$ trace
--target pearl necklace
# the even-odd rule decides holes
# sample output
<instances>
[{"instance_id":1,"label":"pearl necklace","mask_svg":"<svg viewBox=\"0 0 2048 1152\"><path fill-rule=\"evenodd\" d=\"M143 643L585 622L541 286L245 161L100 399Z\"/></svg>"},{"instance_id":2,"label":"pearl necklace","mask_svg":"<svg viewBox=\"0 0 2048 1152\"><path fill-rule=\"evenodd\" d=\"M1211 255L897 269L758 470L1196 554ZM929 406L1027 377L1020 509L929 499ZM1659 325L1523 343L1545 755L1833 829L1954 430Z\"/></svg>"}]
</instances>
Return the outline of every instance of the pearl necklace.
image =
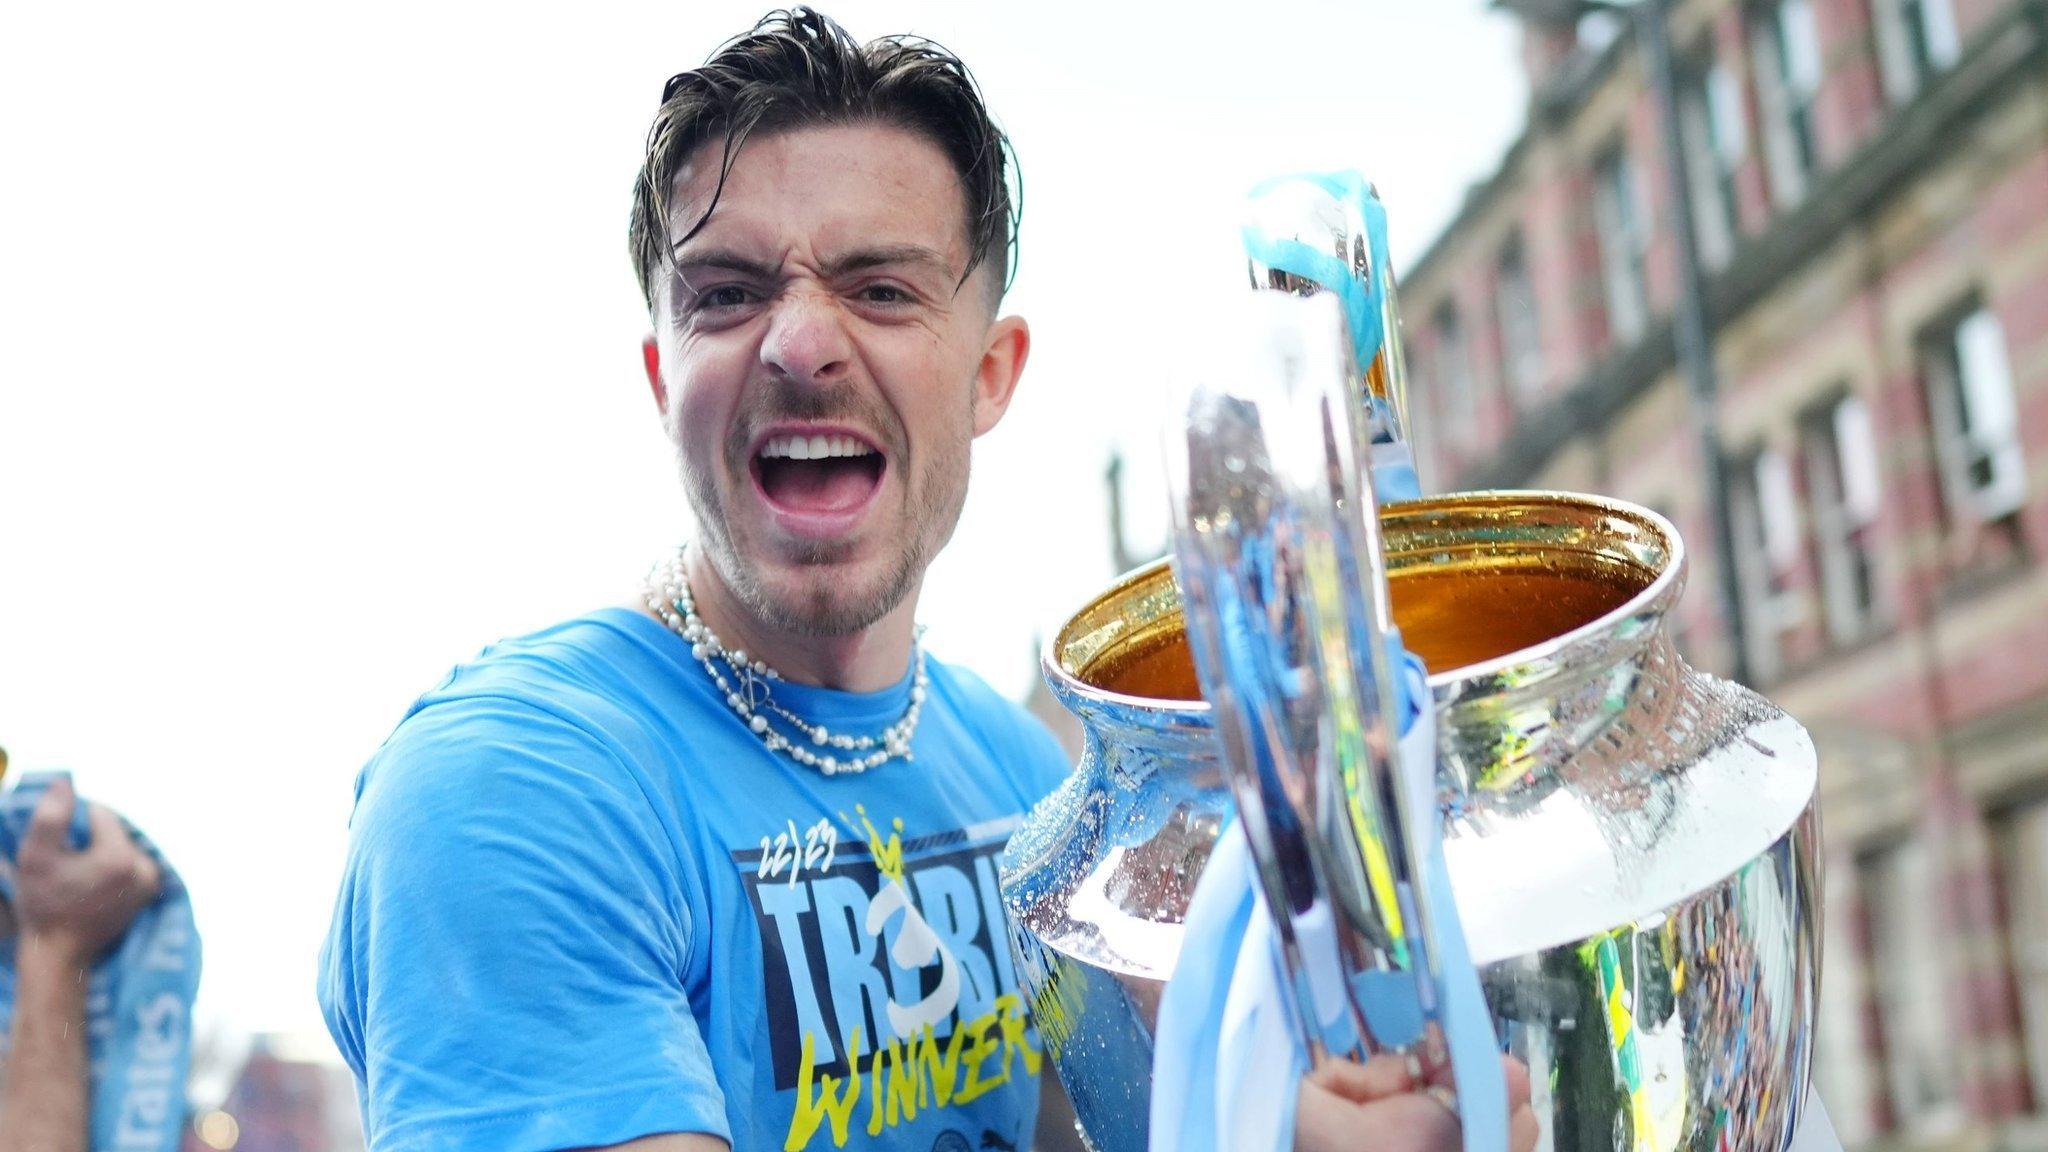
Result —
<instances>
[{"instance_id":1,"label":"pearl necklace","mask_svg":"<svg viewBox=\"0 0 2048 1152\"><path fill-rule=\"evenodd\" d=\"M690 654L701 664L730 709L767 747L827 776L864 772L894 759L913 760L911 744L925 698L928 682L922 645L913 639L914 676L908 705L902 717L878 736L855 736L831 732L826 726L812 724L773 701L770 685L783 677L759 659L750 658L744 650L727 649L696 612L680 552L648 575L645 599L650 609L690 646ZM721 664L734 675L730 681L721 669ZM812 749L834 749L846 756Z\"/></svg>"}]
</instances>

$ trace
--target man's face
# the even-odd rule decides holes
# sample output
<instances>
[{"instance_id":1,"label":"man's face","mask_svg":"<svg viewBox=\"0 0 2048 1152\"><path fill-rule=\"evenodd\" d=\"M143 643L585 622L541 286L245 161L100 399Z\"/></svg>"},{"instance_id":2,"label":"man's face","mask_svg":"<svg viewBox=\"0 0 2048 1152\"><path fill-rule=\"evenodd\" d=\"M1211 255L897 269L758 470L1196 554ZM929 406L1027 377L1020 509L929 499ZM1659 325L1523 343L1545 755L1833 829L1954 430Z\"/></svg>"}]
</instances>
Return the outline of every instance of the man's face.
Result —
<instances>
[{"instance_id":1,"label":"man's face","mask_svg":"<svg viewBox=\"0 0 2048 1152\"><path fill-rule=\"evenodd\" d=\"M1006 405L1029 343L1020 320L992 321L988 262L961 286L968 251L963 199L953 168L937 146L905 130L876 124L790 130L748 139L703 227L675 252L674 269L658 288L651 372L706 552L724 583L754 617L771 626L800 634L844 635L866 628L903 601L954 527L965 495L971 439L994 425ZM698 151L677 178L670 234L682 235L712 201L722 142Z\"/></svg>"}]
</instances>

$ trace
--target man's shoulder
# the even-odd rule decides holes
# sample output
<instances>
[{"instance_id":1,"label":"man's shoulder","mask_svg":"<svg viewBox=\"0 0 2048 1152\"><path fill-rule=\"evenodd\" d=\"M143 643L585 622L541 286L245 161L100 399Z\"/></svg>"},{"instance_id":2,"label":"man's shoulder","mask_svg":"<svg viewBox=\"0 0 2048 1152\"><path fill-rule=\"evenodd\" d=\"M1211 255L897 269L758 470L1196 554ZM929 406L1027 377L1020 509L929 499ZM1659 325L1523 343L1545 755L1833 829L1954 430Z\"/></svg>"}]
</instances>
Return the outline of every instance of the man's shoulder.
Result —
<instances>
[{"instance_id":1,"label":"man's shoulder","mask_svg":"<svg viewBox=\"0 0 2048 1152\"><path fill-rule=\"evenodd\" d=\"M537 631L497 641L452 669L438 686L418 697L407 717L430 707L466 699L493 697L541 701L588 697L609 698L618 696L620 687L646 676L649 651L640 617L626 608L608 608L582 615Z\"/></svg>"},{"instance_id":2,"label":"man's shoulder","mask_svg":"<svg viewBox=\"0 0 2048 1152\"><path fill-rule=\"evenodd\" d=\"M606 608L533 633L499 641L450 671L440 684L418 697L363 771L357 792L375 776L428 774L444 787L465 787L538 758L570 771L566 779L612 775L650 757L648 714L666 689L662 660L629 610Z\"/></svg>"}]
</instances>

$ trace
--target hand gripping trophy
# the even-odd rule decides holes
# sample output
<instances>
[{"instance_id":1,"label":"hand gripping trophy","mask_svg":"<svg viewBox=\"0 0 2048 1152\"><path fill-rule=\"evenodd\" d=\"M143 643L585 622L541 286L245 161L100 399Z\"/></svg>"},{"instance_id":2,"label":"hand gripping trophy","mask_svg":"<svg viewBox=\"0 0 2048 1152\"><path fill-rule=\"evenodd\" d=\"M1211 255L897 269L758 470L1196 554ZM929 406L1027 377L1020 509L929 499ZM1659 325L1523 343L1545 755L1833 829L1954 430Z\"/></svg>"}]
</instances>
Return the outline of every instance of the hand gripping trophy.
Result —
<instances>
[{"instance_id":1,"label":"hand gripping trophy","mask_svg":"<svg viewBox=\"0 0 2048 1152\"><path fill-rule=\"evenodd\" d=\"M1345 174L1282 178L1255 189L1243 234L1252 282L1167 434L1176 527L1174 557L1126 575L1067 621L1045 647L1044 675L1087 732L1081 765L1013 839L1002 877L1017 955L1039 1025L1091 1145L1103 1152L1258 1147L1305 1066L1394 1050L1450 1065L1468 1152L1504 1150L1500 1052L1528 1066L1544 1152L1786 1152L1806 1115L1818 961L1816 758L1804 729L1755 693L1688 668L1666 626L1687 575L1685 545L1662 516L1615 499L1555 492L1467 492L1421 499L1408 448L1405 389L1383 208L1368 184Z\"/></svg>"}]
</instances>

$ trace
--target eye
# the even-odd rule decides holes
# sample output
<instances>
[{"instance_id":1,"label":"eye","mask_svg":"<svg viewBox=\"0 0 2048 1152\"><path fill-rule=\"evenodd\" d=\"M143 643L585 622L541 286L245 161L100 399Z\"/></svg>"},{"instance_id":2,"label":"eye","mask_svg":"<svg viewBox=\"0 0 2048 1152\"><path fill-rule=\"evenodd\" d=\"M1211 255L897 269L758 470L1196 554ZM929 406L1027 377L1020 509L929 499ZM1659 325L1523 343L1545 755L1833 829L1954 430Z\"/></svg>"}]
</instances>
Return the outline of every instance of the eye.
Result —
<instances>
[{"instance_id":1,"label":"eye","mask_svg":"<svg viewBox=\"0 0 2048 1152\"><path fill-rule=\"evenodd\" d=\"M698 307L715 310L736 308L751 302L751 294L745 287L737 285L722 285L707 289L698 296Z\"/></svg>"},{"instance_id":2,"label":"eye","mask_svg":"<svg viewBox=\"0 0 2048 1152\"><path fill-rule=\"evenodd\" d=\"M870 303L889 305L910 303L914 298L902 288L889 284L871 284L861 290L861 298Z\"/></svg>"}]
</instances>

